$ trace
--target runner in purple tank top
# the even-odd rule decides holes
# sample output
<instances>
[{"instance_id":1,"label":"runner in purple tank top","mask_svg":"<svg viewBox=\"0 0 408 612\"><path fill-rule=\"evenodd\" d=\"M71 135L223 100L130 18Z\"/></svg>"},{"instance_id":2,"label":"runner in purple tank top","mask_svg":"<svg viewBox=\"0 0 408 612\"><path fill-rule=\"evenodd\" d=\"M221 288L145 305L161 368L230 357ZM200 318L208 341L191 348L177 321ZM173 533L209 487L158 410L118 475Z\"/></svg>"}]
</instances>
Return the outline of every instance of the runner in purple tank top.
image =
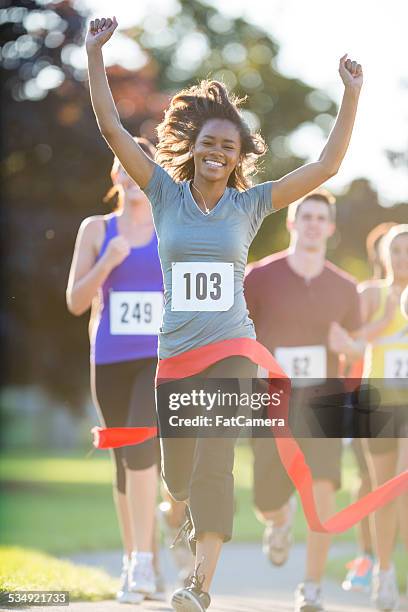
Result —
<instances>
[{"instance_id":1,"label":"runner in purple tank top","mask_svg":"<svg viewBox=\"0 0 408 612\"><path fill-rule=\"evenodd\" d=\"M157 249L157 241L148 199L115 158L111 174L114 185L108 195L117 197L117 206L112 214L89 217L83 221L79 230L72 263L67 291L68 308L75 315L81 315L92 307L90 326L91 352L91 386L93 398L103 425L109 427L156 425L154 378L157 359L157 334L161 323L163 299L161 270ZM115 449L114 458L116 471L115 498L124 547L122 583L117 595L118 601L125 603L139 603L147 596L155 596L157 592L157 574L154 570L153 549L155 522L155 506L158 482L159 449L157 440L150 440L140 445ZM153 146L144 139L136 140L151 158L155 152Z\"/></svg>"}]
</instances>

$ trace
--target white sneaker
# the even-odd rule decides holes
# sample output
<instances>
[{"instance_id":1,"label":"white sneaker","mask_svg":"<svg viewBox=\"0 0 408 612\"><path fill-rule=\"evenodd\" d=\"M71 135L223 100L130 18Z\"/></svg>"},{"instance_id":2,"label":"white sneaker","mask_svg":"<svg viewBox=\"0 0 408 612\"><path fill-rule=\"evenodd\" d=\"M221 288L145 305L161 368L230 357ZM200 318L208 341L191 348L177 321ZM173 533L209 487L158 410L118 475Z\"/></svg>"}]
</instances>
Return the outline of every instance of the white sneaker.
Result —
<instances>
[{"instance_id":1,"label":"white sneaker","mask_svg":"<svg viewBox=\"0 0 408 612\"><path fill-rule=\"evenodd\" d=\"M295 592L295 612L323 612L324 610L322 602L320 586L314 582L310 581L306 581L303 583L299 584Z\"/></svg>"},{"instance_id":2,"label":"white sneaker","mask_svg":"<svg viewBox=\"0 0 408 612\"><path fill-rule=\"evenodd\" d=\"M156 571L155 574L155 579L156 589L155 593L146 596L146 600L159 601L165 601L167 598L165 581L163 576L161 573Z\"/></svg>"},{"instance_id":3,"label":"white sneaker","mask_svg":"<svg viewBox=\"0 0 408 612\"><path fill-rule=\"evenodd\" d=\"M289 507L287 519L285 524L281 526L277 526L272 523L268 523L263 534L263 552L268 558L271 563L276 566L281 566L285 564L288 558L290 549L293 541L292 532L297 504L296 499L293 495L289 501Z\"/></svg>"},{"instance_id":4,"label":"white sneaker","mask_svg":"<svg viewBox=\"0 0 408 612\"><path fill-rule=\"evenodd\" d=\"M398 609L399 603L399 593L394 568L392 565L389 570L380 570L378 565L376 565L373 572L372 593L372 601L378 610L385 611L392 611Z\"/></svg>"},{"instance_id":5,"label":"white sneaker","mask_svg":"<svg viewBox=\"0 0 408 612\"><path fill-rule=\"evenodd\" d=\"M140 593L144 595L153 595L156 591L156 587L155 574L153 566L153 553L149 552L132 552L129 568L129 587L130 591Z\"/></svg>"},{"instance_id":6,"label":"white sneaker","mask_svg":"<svg viewBox=\"0 0 408 612\"><path fill-rule=\"evenodd\" d=\"M119 589L116 594L116 599L118 603L131 604L137 604L141 603L144 599L144 595L140 593L132 592L129 589L128 573L129 563L127 555L123 555L122 570L120 578L120 585Z\"/></svg>"}]
</instances>

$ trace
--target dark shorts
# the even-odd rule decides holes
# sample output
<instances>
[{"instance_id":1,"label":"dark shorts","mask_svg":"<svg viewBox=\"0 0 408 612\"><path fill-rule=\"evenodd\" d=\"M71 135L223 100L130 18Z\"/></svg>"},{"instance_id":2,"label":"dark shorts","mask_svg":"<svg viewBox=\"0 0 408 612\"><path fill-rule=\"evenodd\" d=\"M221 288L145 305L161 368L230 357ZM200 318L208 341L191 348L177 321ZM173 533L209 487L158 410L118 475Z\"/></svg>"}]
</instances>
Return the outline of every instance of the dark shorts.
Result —
<instances>
[{"instance_id":1,"label":"dark shorts","mask_svg":"<svg viewBox=\"0 0 408 612\"><path fill-rule=\"evenodd\" d=\"M178 438L172 437L161 437L162 461L162 475L170 495L179 502L188 500L196 538L200 533L211 532L220 534L224 541L231 540L234 509L234 485L233 470L236 439L239 434L239 428L233 428L236 435L230 436ZM256 376L257 367L249 359L239 356L231 356L215 363L190 380L231 378L236 386L235 390L239 391L239 379L251 379ZM162 415L159 401L159 419Z\"/></svg>"},{"instance_id":2,"label":"dark shorts","mask_svg":"<svg viewBox=\"0 0 408 612\"><path fill-rule=\"evenodd\" d=\"M111 364L91 365L91 386L93 398L101 423L107 427L123 427L156 426L157 422L156 416L154 382L157 359L153 358L148 358ZM154 439L140 444L114 449L114 454L116 469L116 482L119 492L125 492L125 468L133 470L142 470L160 462L160 450L158 440Z\"/></svg>"},{"instance_id":3,"label":"dark shorts","mask_svg":"<svg viewBox=\"0 0 408 612\"><path fill-rule=\"evenodd\" d=\"M288 501L294 490L294 486L281 462L274 438L255 438L252 442L254 457L254 502L256 507L263 512L271 511L279 509ZM301 449L305 455L305 459L311 470L313 481L323 480L332 482L335 489L339 489L341 485L341 470L342 440L337 438L303 438L297 440Z\"/></svg>"}]
</instances>

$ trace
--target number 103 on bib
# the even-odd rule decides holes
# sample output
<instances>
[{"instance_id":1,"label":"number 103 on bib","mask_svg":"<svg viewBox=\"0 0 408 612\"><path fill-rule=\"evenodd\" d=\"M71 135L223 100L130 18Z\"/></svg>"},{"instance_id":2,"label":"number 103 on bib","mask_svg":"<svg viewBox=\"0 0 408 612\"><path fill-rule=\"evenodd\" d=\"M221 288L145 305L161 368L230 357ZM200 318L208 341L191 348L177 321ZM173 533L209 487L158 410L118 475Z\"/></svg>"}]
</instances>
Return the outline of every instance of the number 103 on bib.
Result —
<instances>
[{"instance_id":1,"label":"number 103 on bib","mask_svg":"<svg viewBox=\"0 0 408 612\"><path fill-rule=\"evenodd\" d=\"M234 303L234 267L232 263L210 262L173 262L172 267L172 311L228 311Z\"/></svg>"}]
</instances>

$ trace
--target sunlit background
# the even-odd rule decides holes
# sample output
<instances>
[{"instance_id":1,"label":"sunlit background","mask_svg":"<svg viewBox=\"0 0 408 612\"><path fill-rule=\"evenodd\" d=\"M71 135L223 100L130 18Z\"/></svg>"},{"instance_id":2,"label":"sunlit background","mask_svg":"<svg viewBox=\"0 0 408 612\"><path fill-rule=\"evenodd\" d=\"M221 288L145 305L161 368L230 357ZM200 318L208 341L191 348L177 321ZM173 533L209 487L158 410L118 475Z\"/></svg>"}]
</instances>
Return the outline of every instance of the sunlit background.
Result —
<instances>
[{"instance_id":1,"label":"sunlit background","mask_svg":"<svg viewBox=\"0 0 408 612\"><path fill-rule=\"evenodd\" d=\"M363 64L365 82L351 148L339 174L329 185L334 189L342 189L354 178L366 175L380 192L381 202L385 206L408 199L408 174L406 165L402 167L391 165L387 151L406 153L408 146L408 42L406 32L408 20L408 4L403 0L372 3L347 0L338 5L322 0L303 2L296 0L214 0L207 3L218 8L225 17L234 19L239 16L265 29L279 44L279 52L272 65L289 77L298 78L328 94L337 103L341 100L342 88L337 71L339 58L345 53ZM125 0L113 3L106 0L85 0L77 3L88 6L93 16L116 14L120 30L142 24L161 39L165 25L162 15L174 13L178 8L176 0L141 0L132 6ZM324 144L325 137L318 125L330 126L333 118L323 115L328 107L315 95L308 102L322 114L315 122L301 124L288 138L287 146L298 156L314 159ZM180 41L179 65L189 70L193 79L195 67L208 52L208 41L196 32L190 32ZM137 66L141 59L138 46L132 46L127 38L119 37L112 40L107 56L112 61ZM238 64L246 50L239 47L230 51L229 59Z\"/></svg>"},{"instance_id":2,"label":"sunlit background","mask_svg":"<svg viewBox=\"0 0 408 612\"><path fill-rule=\"evenodd\" d=\"M338 175L327 184L338 197L337 230L329 245L328 258L362 281L370 276L365 244L367 232L383 221L408 222L408 94L407 40L408 6L405 0L377 2L274 0L136 0L66 0L54 3L43 0L2 0L0 12L0 60L3 71L2 137L3 205L1 222L3 249L6 254L2 280L3 298L1 337L5 363L1 399L3 459L0 522L8 527L0 532L0 543L41 549L59 554L84 549L117 548L120 542L111 499L108 456L84 459L91 447L90 428L97 420L89 395L89 349L86 314L78 320L66 312L65 289L77 228L84 217L111 210L102 200L109 187L112 155L99 133L90 103L83 42L87 23L91 17L116 14L120 28L105 49L108 77L122 121L129 131L155 139L155 130L173 93L201 78L212 77L224 80L239 96L248 95L244 113L252 128L260 129L270 148L256 181L275 179L319 155L333 123L342 93L337 60L346 52L364 65L365 83L350 149ZM252 512L248 452L239 455L237 539L259 539L261 530ZM268 217L251 247L251 261L288 246L284 211ZM339 504L348 503L356 475L346 470L346 488L340 493ZM299 518L296 537L304 538L304 525Z\"/></svg>"}]
</instances>

